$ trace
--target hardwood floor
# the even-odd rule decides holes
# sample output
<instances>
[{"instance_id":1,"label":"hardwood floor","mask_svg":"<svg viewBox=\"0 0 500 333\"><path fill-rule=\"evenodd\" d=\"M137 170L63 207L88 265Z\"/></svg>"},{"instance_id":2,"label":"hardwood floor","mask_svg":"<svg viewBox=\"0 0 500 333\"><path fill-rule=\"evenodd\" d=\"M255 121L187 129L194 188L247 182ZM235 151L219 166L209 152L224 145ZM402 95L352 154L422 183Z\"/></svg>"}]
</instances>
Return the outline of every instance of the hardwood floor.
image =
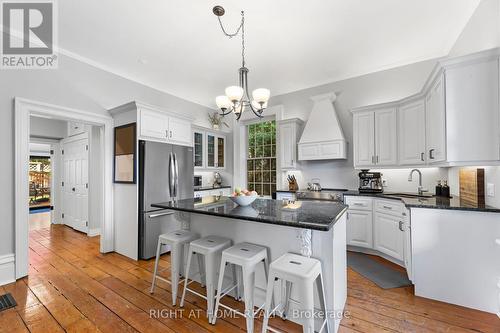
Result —
<instances>
[{"instance_id":1,"label":"hardwood floor","mask_svg":"<svg viewBox=\"0 0 500 333\"><path fill-rule=\"evenodd\" d=\"M204 299L187 294L187 302L184 309L171 306L170 287L161 281L153 296L149 292L152 274L153 261L134 261L117 254L99 254L99 237L90 238L65 226L55 225L49 228L30 230L30 268L29 277L19 280L15 283L0 287L0 294L11 292L18 303L17 307L0 312L0 332L156 332L236 332L245 330L244 318L223 318L214 327L206 322ZM496 316L482 312L413 296L413 288L382 289L353 271L348 269L348 298L346 308L346 317L342 320L340 332L500 332L500 321ZM285 332L301 332L301 328L296 324L278 319L272 319L271 324L275 329ZM166 254L161 260L161 266L166 269L169 265L169 258ZM256 321L256 332L260 332L261 319ZM241 307L236 301L226 298L226 302ZM155 317L160 311L163 315Z\"/></svg>"}]
</instances>

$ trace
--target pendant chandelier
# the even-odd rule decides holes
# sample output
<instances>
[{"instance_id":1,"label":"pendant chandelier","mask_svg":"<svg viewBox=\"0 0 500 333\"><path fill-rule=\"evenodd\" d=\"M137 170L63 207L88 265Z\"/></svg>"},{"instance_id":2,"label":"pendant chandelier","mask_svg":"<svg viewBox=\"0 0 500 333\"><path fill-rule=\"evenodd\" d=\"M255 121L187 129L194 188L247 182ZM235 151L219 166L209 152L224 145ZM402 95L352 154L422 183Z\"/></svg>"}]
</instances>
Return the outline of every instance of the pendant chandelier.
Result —
<instances>
[{"instance_id":1,"label":"pendant chandelier","mask_svg":"<svg viewBox=\"0 0 500 333\"><path fill-rule=\"evenodd\" d=\"M213 12L217 17L222 31L227 37L231 38L237 36L241 31L242 41L242 66L238 69L239 77L239 86L230 86L225 89L225 95L219 96L216 97L216 103L221 112L221 116L225 116L231 113L235 114L237 120L239 120L246 109L250 109L257 117L262 118L262 114L267 105L270 95L270 90L263 88L254 89L252 93L253 100L250 99L248 84L248 69L245 65L245 41L244 18L244 11L241 11L241 22L235 33L227 33L222 23L221 18L225 12L224 8L221 6L216 6L213 8Z\"/></svg>"}]
</instances>

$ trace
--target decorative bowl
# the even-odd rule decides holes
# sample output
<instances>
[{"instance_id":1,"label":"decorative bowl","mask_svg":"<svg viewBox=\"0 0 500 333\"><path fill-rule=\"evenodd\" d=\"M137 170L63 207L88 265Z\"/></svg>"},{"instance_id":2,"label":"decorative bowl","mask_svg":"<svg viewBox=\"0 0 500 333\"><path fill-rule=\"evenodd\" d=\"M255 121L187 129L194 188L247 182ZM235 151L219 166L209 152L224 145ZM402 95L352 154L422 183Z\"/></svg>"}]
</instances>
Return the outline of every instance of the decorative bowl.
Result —
<instances>
[{"instance_id":1,"label":"decorative bowl","mask_svg":"<svg viewBox=\"0 0 500 333\"><path fill-rule=\"evenodd\" d=\"M245 196L230 196L230 199L235 203L238 205L243 207L251 205L258 197L258 195L253 195L249 196L243 195Z\"/></svg>"}]
</instances>

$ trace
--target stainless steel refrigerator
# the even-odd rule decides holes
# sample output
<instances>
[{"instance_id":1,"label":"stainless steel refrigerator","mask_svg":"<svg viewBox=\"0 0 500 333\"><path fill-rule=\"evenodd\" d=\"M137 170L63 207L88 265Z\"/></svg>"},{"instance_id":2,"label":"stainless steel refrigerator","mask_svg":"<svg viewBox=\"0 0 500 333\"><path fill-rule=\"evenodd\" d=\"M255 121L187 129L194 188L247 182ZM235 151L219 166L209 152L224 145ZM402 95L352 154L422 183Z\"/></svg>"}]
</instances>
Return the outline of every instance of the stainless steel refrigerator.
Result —
<instances>
[{"instance_id":1,"label":"stainless steel refrigerator","mask_svg":"<svg viewBox=\"0 0 500 333\"><path fill-rule=\"evenodd\" d=\"M152 203L157 203L188 198L192 198L194 194L193 179L194 174L193 155L193 148L183 146L140 140L139 145L139 258L148 259L156 256L156 249L159 235L180 228L180 216L172 211L150 207ZM166 247L162 252L168 252L170 248Z\"/></svg>"}]
</instances>

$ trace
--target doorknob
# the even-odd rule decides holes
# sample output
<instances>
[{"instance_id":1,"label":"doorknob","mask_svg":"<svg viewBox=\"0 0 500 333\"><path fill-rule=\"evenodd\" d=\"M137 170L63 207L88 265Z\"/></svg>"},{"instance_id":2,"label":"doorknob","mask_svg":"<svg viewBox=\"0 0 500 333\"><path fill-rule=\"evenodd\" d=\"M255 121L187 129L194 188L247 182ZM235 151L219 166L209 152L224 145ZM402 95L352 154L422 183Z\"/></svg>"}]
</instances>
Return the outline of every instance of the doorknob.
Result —
<instances>
[{"instance_id":1,"label":"doorknob","mask_svg":"<svg viewBox=\"0 0 500 333\"><path fill-rule=\"evenodd\" d=\"M74 193L76 189L75 188L74 186L72 189L72 190Z\"/></svg>"}]
</instances>

